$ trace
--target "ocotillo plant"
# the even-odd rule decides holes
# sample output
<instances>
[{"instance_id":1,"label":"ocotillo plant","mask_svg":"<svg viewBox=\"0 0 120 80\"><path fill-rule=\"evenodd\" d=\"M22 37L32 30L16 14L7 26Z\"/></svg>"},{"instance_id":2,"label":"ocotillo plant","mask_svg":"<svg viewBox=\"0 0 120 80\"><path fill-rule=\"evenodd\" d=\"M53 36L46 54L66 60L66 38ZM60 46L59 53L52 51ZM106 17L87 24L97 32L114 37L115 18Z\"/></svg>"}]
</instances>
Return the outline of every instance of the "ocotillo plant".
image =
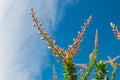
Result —
<instances>
[{"instance_id":1,"label":"ocotillo plant","mask_svg":"<svg viewBox=\"0 0 120 80\"><path fill-rule=\"evenodd\" d=\"M91 80L114 80L115 76L115 74L117 70L120 65L120 64L116 63L116 59L120 58L120 56L118 56L112 59L109 56L108 58L109 60L107 61L101 60L98 62L96 61L98 56L98 30L96 30L95 40L94 47L93 51L89 56L90 59L88 64L76 64L73 62L74 56L78 54L79 52L80 44L83 40L86 29L89 25L92 19L92 16L91 16L85 21L83 26L80 28L82 29L81 32L79 31L76 38L74 39L73 40L73 45L69 45L67 50L62 49L62 48L57 45L56 46L56 41L52 39L52 36L48 34L48 32L46 31L41 23L39 25L39 20L37 16L36 17L35 13L33 9L31 9L31 14L34 24L35 27L39 30L39 34L43 36L42 37L41 39L46 41L49 49L52 51L53 56L58 57L56 58L60 58L62 59L61 64L64 68L63 74L64 76L64 80L79 80L77 79L84 80L90 80L91 78L90 79L90 74L93 74L92 70L94 69L95 77L95 78ZM111 25L114 31L117 36L118 39L120 39L120 33L117 28L112 22ZM109 72L107 66L108 66L107 63L110 63L113 68L113 72L112 72L110 77L107 77L107 73ZM85 68L85 70L84 74L81 68L80 70L80 78L78 78L78 75L76 69L77 66L79 66L83 68L84 70ZM55 66L53 64L53 78L54 80L58 80L57 75L55 70Z\"/></svg>"}]
</instances>

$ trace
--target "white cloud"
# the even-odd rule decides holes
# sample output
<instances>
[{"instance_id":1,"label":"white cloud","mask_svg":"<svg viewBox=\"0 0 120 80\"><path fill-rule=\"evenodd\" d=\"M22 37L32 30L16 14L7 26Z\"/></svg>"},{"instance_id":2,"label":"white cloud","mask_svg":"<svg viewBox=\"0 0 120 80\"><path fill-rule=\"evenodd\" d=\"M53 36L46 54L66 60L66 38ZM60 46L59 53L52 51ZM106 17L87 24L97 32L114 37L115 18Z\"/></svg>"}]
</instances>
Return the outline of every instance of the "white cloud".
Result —
<instances>
[{"instance_id":1,"label":"white cloud","mask_svg":"<svg viewBox=\"0 0 120 80\"><path fill-rule=\"evenodd\" d=\"M36 8L36 10L39 9L41 10L40 14L41 16L39 17L44 18L49 21L46 21L43 18L43 22L46 23L50 24L54 22L55 16L55 11L54 7L56 3L54 0L49 0L53 3L42 1L43 0L34 2L34 3L38 2L41 4L37 4L40 6L36 6L35 4L32 4L32 1L26 0L1 0L0 3L0 80L34 80L34 77L41 74L41 72L40 68L43 68L42 65L43 62L45 62L44 58L48 58L45 56L47 55L46 48L43 43L39 44L36 44L36 40L38 37L37 38L33 37L38 34L37 33L36 31L33 31L32 22L29 11L32 6ZM35 50L36 46L39 47L38 50ZM36 38L34 40L33 42L33 38ZM48 22L51 21L51 23ZM43 8L43 12L42 10ZM37 10L36 12L38 12ZM51 4L48 4L49 3ZM38 46L39 45L41 46ZM46 62L47 64L47 61Z\"/></svg>"},{"instance_id":2,"label":"white cloud","mask_svg":"<svg viewBox=\"0 0 120 80\"><path fill-rule=\"evenodd\" d=\"M46 27L48 31L55 30L55 25L58 20L56 18L56 17L61 14L57 14L58 9L57 4L58 4L57 0L35 0L37 1L29 0L0 0L0 80L35 80L34 77L39 75L40 77L42 70L43 69L44 69L43 63L48 63L47 50L45 45L43 44L45 43L39 43L39 40L35 40L38 39L38 38L36 30L33 30L32 23L32 22L29 11L31 7L35 8L35 10L37 14L40 18L43 23L47 25L45 26L51 26L50 28Z\"/></svg>"}]
</instances>

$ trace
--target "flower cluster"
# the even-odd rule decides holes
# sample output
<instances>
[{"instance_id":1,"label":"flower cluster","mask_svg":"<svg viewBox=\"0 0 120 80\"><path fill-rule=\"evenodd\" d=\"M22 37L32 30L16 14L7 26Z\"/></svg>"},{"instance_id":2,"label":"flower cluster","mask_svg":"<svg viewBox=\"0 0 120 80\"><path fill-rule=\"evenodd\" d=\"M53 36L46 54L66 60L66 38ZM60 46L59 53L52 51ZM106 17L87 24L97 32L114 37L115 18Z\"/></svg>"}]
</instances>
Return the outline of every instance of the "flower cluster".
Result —
<instances>
[{"instance_id":1,"label":"flower cluster","mask_svg":"<svg viewBox=\"0 0 120 80\"><path fill-rule=\"evenodd\" d=\"M69 45L68 48L68 50L66 51L60 47L56 45L56 41L52 39L52 36L47 33L49 32L46 32L42 24L40 23L39 25L39 21L37 16L35 16L35 13L33 9L31 9L31 14L34 24L35 28L36 26L39 31L39 34L43 35L42 36L41 40L42 38L42 40L46 40L48 45L48 48L53 51L53 55L56 57L60 57L64 60L70 58L71 60L74 56L75 55L80 51L78 50L79 48L80 43L83 41L83 36L85 32L87 27L88 27L90 22L91 22L92 18L92 16L89 17L81 28L82 28L82 30L80 33L79 31L76 39L73 39L74 43L73 41L73 45Z\"/></svg>"},{"instance_id":2,"label":"flower cluster","mask_svg":"<svg viewBox=\"0 0 120 80\"><path fill-rule=\"evenodd\" d=\"M96 80L107 80L106 73L107 75L108 71L107 64L103 61L102 60L100 61L96 64L96 66L95 70Z\"/></svg>"},{"instance_id":3,"label":"flower cluster","mask_svg":"<svg viewBox=\"0 0 120 80\"><path fill-rule=\"evenodd\" d=\"M83 36L86 30L90 23L92 19L92 16L90 16L86 21L86 23L85 21L83 26L81 26L82 30L81 32L79 31L77 35L77 38L75 39L73 39L73 45L69 45L68 47L67 54L65 54L71 56L69 57L74 57L74 55L76 55L79 51L79 49L80 45L79 47L80 44L83 40Z\"/></svg>"},{"instance_id":4,"label":"flower cluster","mask_svg":"<svg viewBox=\"0 0 120 80\"><path fill-rule=\"evenodd\" d=\"M120 33L117 26L113 23L111 21L110 25L112 28L115 35L115 37L118 37L116 38L120 40Z\"/></svg>"},{"instance_id":5,"label":"flower cluster","mask_svg":"<svg viewBox=\"0 0 120 80\"><path fill-rule=\"evenodd\" d=\"M56 57L59 57L64 58L64 54L62 54L66 52L63 50L63 49L56 45L56 41L52 39L52 36L47 33L49 32L45 31L44 26L40 23L39 25L39 21L37 16L35 16L35 13L33 9L31 9L31 14L34 24L35 28L36 26L39 31L38 33L42 35L41 40L46 40L47 42L48 48L53 51L53 55Z\"/></svg>"}]
</instances>

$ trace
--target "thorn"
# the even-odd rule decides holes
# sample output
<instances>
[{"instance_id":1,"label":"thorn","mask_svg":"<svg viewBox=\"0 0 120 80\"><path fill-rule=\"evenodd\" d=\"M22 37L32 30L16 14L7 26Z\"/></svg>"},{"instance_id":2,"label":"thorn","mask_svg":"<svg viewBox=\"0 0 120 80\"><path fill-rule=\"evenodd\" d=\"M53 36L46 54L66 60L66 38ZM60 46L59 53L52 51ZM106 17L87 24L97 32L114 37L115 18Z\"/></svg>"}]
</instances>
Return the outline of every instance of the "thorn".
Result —
<instances>
[{"instance_id":1,"label":"thorn","mask_svg":"<svg viewBox=\"0 0 120 80\"><path fill-rule=\"evenodd\" d=\"M111 57L109 56L106 57L110 60L111 60Z\"/></svg>"},{"instance_id":2,"label":"thorn","mask_svg":"<svg viewBox=\"0 0 120 80\"><path fill-rule=\"evenodd\" d=\"M120 55L116 57L112 60L116 61L119 57L120 59Z\"/></svg>"}]
</instances>

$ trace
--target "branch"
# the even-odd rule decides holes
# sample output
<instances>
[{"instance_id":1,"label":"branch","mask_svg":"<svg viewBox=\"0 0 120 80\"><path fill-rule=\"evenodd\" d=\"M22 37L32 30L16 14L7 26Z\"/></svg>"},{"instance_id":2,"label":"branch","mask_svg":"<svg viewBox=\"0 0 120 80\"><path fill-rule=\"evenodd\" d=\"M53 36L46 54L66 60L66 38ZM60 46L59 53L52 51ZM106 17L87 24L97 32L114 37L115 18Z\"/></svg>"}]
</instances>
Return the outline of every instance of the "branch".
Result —
<instances>
[{"instance_id":1,"label":"branch","mask_svg":"<svg viewBox=\"0 0 120 80\"><path fill-rule=\"evenodd\" d=\"M48 41L47 42L48 48L53 51L53 55L56 57L60 57L60 58L64 59L65 55L63 54L65 53L64 49L63 49L56 45L56 41L54 40L52 40L52 36L48 34L47 30L46 32L42 24L40 23L39 25L39 21L38 18L35 14L34 10L32 8L31 10L31 14L34 24L35 28L36 26L39 31L39 34L43 35L42 36L42 38L40 39Z\"/></svg>"},{"instance_id":2,"label":"branch","mask_svg":"<svg viewBox=\"0 0 120 80\"><path fill-rule=\"evenodd\" d=\"M98 31L96 30L95 43L95 47L93 51L90 55L90 61L86 69L85 75L84 73L83 76L82 75L81 80L90 80L90 72L91 72L93 67L96 63L96 61L98 53Z\"/></svg>"},{"instance_id":3,"label":"branch","mask_svg":"<svg viewBox=\"0 0 120 80\"><path fill-rule=\"evenodd\" d=\"M65 60L69 66L67 68L66 64L63 63L63 65L65 69L64 73L65 79L66 80L77 80L77 74L76 76L77 71L76 73L76 67L73 63L72 61L73 61L74 54L75 56L78 52L79 44L82 42L84 33L85 33L86 29L91 21L92 17L91 15L86 21L84 24L84 26L82 28L82 32L80 32L82 33L78 32L78 36L77 37L74 41L73 45L70 46L70 44L66 53L66 55ZM83 65L82 64L82 66L83 66Z\"/></svg>"},{"instance_id":4,"label":"branch","mask_svg":"<svg viewBox=\"0 0 120 80\"><path fill-rule=\"evenodd\" d=\"M76 39L73 39L73 45L70 45L69 44L68 49L67 53L70 53L72 57L78 53L79 51L79 46L82 41L83 41L83 37L85 33L86 29L89 25L92 19L92 16L91 16L83 23L85 24L81 27L82 29L82 31L80 33L79 31Z\"/></svg>"}]
</instances>

